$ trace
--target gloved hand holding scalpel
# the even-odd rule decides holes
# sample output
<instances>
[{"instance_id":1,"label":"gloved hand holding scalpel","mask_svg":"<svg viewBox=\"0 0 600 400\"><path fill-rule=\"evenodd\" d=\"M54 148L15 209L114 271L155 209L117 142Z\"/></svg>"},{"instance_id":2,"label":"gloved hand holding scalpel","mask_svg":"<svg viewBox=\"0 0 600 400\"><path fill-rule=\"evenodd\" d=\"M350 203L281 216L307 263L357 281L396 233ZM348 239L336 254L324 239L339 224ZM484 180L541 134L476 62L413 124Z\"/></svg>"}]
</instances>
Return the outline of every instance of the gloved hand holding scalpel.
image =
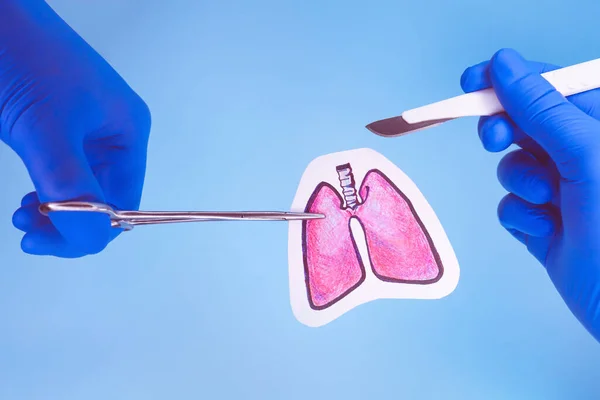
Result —
<instances>
[{"instance_id":1,"label":"gloved hand holding scalpel","mask_svg":"<svg viewBox=\"0 0 600 400\"><path fill-rule=\"evenodd\" d=\"M518 240L526 246L530 252L546 269L555 286L573 313L596 339L600 341L600 90L587 91L566 98L540 74L560 68L547 64L527 61L514 50L505 49L496 53L491 60L468 68L461 77L461 86L466 93L492 88L505 112L480 118L478 127L479 135L486 150L494 152L503 151L514 143L521 148L507 154L498 165L498 179L509 194L500 201L498 213L501 224ZM394 133L393 119L371 124L370 129L384 128ZM586 85L586 79L582 78L583 85L567 84L566 88L580 89ZM594 72L591 81L600 82L600 72ZM402 122L399 129L406 128L406 123Z\"/></svg>"}]
</instances>

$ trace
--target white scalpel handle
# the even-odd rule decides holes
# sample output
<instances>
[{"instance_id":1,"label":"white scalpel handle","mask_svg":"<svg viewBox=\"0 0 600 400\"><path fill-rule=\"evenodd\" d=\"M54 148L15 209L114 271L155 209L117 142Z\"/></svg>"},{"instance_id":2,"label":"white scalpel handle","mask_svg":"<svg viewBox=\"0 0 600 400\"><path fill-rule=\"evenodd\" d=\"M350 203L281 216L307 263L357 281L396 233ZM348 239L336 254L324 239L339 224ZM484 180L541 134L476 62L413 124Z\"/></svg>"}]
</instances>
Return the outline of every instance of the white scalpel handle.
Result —
<instances>
[{"instance_id":1,"label":"white scalpel handle","mask_svg":"<svg viewBox=\"0 0 600 400\"><path fill-rule=\"evenodd\" d=\"M405 111L401 116L405 121L412 124L431 120L452 119L461 117L493 115L504 111L493 89L489 88L479 91L462 95L410 110ZM562 94L566 97L594 89L600 88L600 58L590 61L544 73L543 77Z\"/></svg>"}]
</instances>

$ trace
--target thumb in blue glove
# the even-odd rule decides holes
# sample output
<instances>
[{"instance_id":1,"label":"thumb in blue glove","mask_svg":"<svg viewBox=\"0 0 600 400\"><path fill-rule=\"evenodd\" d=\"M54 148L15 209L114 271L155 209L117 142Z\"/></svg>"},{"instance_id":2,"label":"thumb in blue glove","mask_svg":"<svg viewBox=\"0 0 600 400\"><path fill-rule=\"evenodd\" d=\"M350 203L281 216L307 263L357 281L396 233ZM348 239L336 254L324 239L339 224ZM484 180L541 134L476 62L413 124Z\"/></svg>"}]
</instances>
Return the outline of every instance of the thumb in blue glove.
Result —
<instances>
[{"instance_id":1,"label":"thumb in blue glove","mask_svg":"<svg viewBox=\"0 0 600 400\"><path fill-rule=\"evenodd\" d=\"M150 116L147 106L116 72L43 1L8 0L0 4L0 138L22 158L36 190L24 197L21 206L13 216L13 225L25 232L21 247L26 253L73 258L101 252L121 231L111 228L108 216L88 213L52 213L48 219L38 212L39 202L74 200L102 202L123 209L135 209L139 207L145 174L146 154L150 125Z\"/></svg>"},{"instance_id":2,"label":"thumb in blue glove","mask_svg":"<svg viewBox=\"0 0 600 400\"><path fill-rule=\"evenodd\" d=\"M544 265L553 283L572 312L595 337L600 340L600 124L600 92L596 90L573 96L567 99L554 89L540 74L558 68L551 65L525 61L515 50L506 49L498 52L490 61L468 68L461 79L462 88L467 92L493 87L506 112L502 114L480 119L478 131L485 148L491 151L502 151L514 143L521 148L506 155L501 161L498 168L499 181L509 193L500 203L498 211L500 222L514 237L526 245L531 254Z\"/></svg>"}]
</instances>

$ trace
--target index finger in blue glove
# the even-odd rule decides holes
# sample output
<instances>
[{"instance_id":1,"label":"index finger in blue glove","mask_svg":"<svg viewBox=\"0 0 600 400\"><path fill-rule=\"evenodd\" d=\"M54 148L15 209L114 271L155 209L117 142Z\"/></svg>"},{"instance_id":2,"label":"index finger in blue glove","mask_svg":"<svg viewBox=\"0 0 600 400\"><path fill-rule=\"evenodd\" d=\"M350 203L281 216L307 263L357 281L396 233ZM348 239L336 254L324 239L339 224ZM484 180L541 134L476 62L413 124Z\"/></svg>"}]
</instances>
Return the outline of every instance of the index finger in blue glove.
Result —
<instances>
[{"instance_id":1,"label":"index finger in blue glove","mask_svg":"<svg viewBox=\"0 0 600 400\"><path fill-rule=\"evenodd\" d=\"M477 91L493 87L489 71L491 61L485 61L470 67L466 68L461 77L460 82L462 90L466 93ZM587 114L596 118L600 118L600 110L596 105L600 96L600 89L593 90L577 94L569 97L569 101ZM540 74L547 72L553 71L562 67L552 64L526 60L527 65L531 70Z\"/></svg>"},{"instance_id":2,"label":"index finger in blue glove","mask_svg":"<svg viewBox=\"0 0 600 400\"><path fill-rule=\"evenodd\" d=\"M505 150L520 139L518 134L518 130L512 121L504 112L493 116L485 117L481 117L478 124L478 133L481 141L485 149L491 152L500 152ZM460 83L463 90L468 93L492 87L491 80L489 74L490 61L486 61L468 68L462 74ZM550 64L534 62L529 62L531 68L541 73L554 70L560 68Z\"/></svg>"},{"instance_id":3,"label":"index finger in blue glove","mask_svg":"<svg viewBox=\"0 0 600 400\"><path fill-rule=\"evenodd\" d=\"M500 152L505 150L511 145L523 140L523 133L505 113L501 113L490 117L481 117L478 126L479 137L485 149L491 152ZM461 77L461 88L468 93L492 87L492 84L489 72L490 65L490 61L484 61L465 70ZM569 101L586 113L596 118L600 118L600 109L595 105L599 103L600 94L600 90L595 90L568 97ZM551 64L532 61L527 61L528 66L534 71L539 73L543 73L555 70L561 67Z\"/></svg>"},{"instance_id":4,"label":"index finger in blue glove","mask_svg":"<svg viewBox=\"0 0 600 400\"><path fill-rule=\"evenodd\" d=\"M466 68L461 77L460 82L462 90L466 93L473 92L493 87L489 73L490 61L485 61L470 67ZM541 74L547 72L561 68L551 64L532 61L526 61L530 69Z\"/></svg>"},{"instance_id":5,"label":"index finger in blue glove","mask_svg":"<svg viewBox=\"0 0 600 400\"><path fill-rule=\"evenodd\" d=\"M592 172L596 163L592 162L594 155L592 150L600 147L600 137L597 133L600 128L600 123L580 110L563 96L546 80L536 71L514 50L507 49L497 52L490 62L489 74L495 91L506 112L519 127L548 153L565 179L574 180L582 179L587 173Z\"/></svg>"}]
</instances>

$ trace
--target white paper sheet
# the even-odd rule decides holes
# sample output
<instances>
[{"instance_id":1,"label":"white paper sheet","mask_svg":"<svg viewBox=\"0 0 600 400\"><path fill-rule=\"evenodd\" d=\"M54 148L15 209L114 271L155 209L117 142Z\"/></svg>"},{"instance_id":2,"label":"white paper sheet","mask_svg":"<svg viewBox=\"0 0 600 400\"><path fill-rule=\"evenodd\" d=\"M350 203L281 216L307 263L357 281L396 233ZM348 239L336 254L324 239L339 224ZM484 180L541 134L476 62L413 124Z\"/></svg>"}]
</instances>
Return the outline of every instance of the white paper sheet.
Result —
<instances>
[{"instance_id":1,"label":"white paper sheet","mask_svg":"<svg viewBox=\"0 0 600 400\"><path fill-rule=\"evenodd\" d=\"M459 265L451 245L438 218L415 184L396 166L382 155L370 149L358 149L321 156L310 163L302 177L291 210L324 213L325 219L289 222L289 271L291 303L294 315L302 323L312 327L325 325L361 304L382 298L413 299L438 299L448 295L456 288L459 278Z\"/></svg>"}]
</instances>

